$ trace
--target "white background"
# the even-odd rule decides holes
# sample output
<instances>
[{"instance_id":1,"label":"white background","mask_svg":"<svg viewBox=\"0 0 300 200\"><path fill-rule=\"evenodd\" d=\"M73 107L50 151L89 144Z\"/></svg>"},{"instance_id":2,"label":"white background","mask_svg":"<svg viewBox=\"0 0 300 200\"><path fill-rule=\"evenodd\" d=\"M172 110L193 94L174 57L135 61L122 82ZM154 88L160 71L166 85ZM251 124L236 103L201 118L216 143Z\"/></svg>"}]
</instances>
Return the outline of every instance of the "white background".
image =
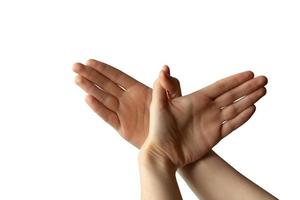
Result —
<instances>
[{"instance_id":1,"label":"white background","mask_svg":"<svg viewBox=\"0 0 300 200\"><path fill-rule=\"evenodd\" d=\"M189 93L227 75L246 70L252 70L258 75L263 74L269 77L268 94L257 106L257 112L251 120L215 147L216 152L242 173L280 199L299 199L299 155L300 151L299 138L299 103L300 31L299 27L300 9L297 1L232 0L226 1L117 1L113 0L105 1L61 1L29 1L0 0L0 7L0 159L0 200L18 199L63 199L139 199L140 193L137 160L137 150L132 146L127 144L114 130L91 111L84 101L84 93L74 83L74 74L71 69L73 62L84 62L89 58L95 58L117 67L150 86L156 77L162 65L167 63L171 68L171 73L181 80L183 94ZM182 194L185 199L197 199L180 178L179 180Z\"/></svg>"}]
</instances>

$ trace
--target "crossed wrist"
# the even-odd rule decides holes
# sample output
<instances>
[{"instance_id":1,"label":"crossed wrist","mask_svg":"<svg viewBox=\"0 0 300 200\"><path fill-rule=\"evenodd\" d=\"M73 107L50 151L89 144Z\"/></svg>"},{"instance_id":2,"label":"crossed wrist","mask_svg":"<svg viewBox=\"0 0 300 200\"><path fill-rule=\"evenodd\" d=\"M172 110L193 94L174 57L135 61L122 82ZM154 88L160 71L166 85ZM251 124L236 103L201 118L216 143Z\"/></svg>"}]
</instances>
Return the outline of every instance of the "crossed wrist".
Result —
<instances>
[{"instance_id":1,"label":"crossed wrist","mask_svg":"<svg viewBox=\"0 0 300 200\"><path fill-rule=\"evenodd\" d=\"M138 159L140 167L158 171L163 172L161 173L175 174L177 168L169 158L161 151L152 145L148 144L149 145L144 144L146 145L143 145L139 153L139 155Z\"/></svg>"}]
</instances>

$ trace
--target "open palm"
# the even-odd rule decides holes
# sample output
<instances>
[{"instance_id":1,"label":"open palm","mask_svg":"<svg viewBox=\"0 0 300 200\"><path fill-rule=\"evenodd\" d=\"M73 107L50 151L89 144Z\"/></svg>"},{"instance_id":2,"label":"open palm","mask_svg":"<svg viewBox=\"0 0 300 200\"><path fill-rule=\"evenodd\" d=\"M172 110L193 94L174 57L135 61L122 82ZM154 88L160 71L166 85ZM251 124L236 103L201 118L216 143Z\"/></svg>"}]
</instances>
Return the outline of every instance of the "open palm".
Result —
<instances>
[{"instance_id":1,"label":"open palm","mask_svg":"<svg viewBox=\"0 0 300 200\"><path fill-rule=\"evenodd\" d=\"M89 60L86 65L78 63L74 64L73 70L80 75L76 77L76 83L84 90L88 93L87 102L95 112L117 130L127 140L135 146L140 147L144 142L148 134L149 120L149 110L152 92L151 88L146 86L119 70L107 64L94 60ZM226 78L216 82L192 94L182 97L184 100L174 106L177 110L186 109L190 112L198 116L200 107L202 112L207 112L207 117L203 118L199 121L193 121L188 116L183 118L178 124L188 124L187 132L196 131L202 131L203 135L211 134L222 135L226 135L240 126L249 119L254 111L254 103L260 99L266 92L264 86L268 82L264 76L254 78L253 72L244 72ZM206 123L211 120L215 121L218 126ZM207 144L212 144L214 141L207 140ZM234 102L242 97L240 101ZM220 127L220 120L222 125ZM203 124L200 128L200 124Z\"/></svg>"},{"instance_id":2,"label":"open palm","mask_svg":"<svg viewBox=\"0 0 300 200\"><path fill-rule=\"evenodd\" d=\"M253 102L265 94L264 86L245 98L233 104L232 103L240 93L248 88L240 88L241 90L233 92L225 97L222 93L216 94L221 97L215 98L216 92L215 84L203 90L200 90L189 95L172 98L168 98L166 91L169 90L162 85L169 85L167 76L162 70L159 77L155 82L154 86L150 111L150 126L149 135L145 143L146 148L150 147L150 151L154 151L156 155L163 155L172 161L175 166L182 167L199 159L203 156L219 141L235 129L237 125L241 125L251 117L255 110ZM266 84L266 79L260 76L260 82L262 85ZM225 89L218 87L219 92Z\"/></svg>"},{"instance_id":3,"label":"open palm","mask_svg":"<svg viewBox=\"0 0 300 200\"><path fill-rule=\"evenodd\" d=\"M73 70L81 76L76 76L76 83L84 90L88 93L86 100L89 106L102 118L119 132L121 136L135 146L140 147L143 143L148 134L149 120L149 107L151 100L152 89L113 67L104 63L94 60L89 60L86 65L79 63L74 64Z\"/></svg>"}]
</instances>

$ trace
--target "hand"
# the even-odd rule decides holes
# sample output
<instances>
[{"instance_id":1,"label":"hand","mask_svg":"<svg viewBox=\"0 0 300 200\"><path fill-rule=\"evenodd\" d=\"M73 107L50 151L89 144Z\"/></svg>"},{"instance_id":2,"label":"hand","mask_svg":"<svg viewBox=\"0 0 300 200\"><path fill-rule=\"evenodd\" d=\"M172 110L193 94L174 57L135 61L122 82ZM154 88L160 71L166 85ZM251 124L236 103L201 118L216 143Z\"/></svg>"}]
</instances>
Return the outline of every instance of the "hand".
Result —
<instances>
[{"instance_id":1,"label":"hand","mask_svg":"<svg viewBox=\"0 0 300 200\"><path fill-rule=\"evenodd\" d=\"M149 110L151 99L152 90L148 87L110 65L94 60L89 60L86 65L79 63L73 64L73 71L79 74L76 78L76 83L84 90L88 93L86 100L88 104L96 113L113 127L119 131L120 135L132 144L139 147L143 144L148 134L149 120ZM245 100L254 103L261 97L255 95L259 89L265 85L266 79L262 77L253 78L254 76L252 72L244 72L226 78L202 89L204 95L218 102L224 101L228 106L240 97L245 96ZM172 83L166 86L174 98L180 95L180 89L178 80L171 77ZM237 103L232 108L236 110L235 112L241 112ZM231 129L238 128L238 122L235 126ZM232 109L227 109L227 112L232 112ZM167 81L162 84L168 83Z\"/></svg>"},{"instance_id":2,"label":"hand","mask_svg":"<svg viewBox=\"0 0 300 200\"><path fill-rule=\"evenodd\" d=\"M126 74L107 64L92 59L88 61L86 66L80 63L75 63L73 66L73 71L79 74L74 81L85 91L88 93L86 101L91 108L103 119L118 131L122 137L132 144L139 148L144 142L148 134L149 120L149 108L151 100L152 89L139 82ZM172 87L176 87L172 95L181 95L180 90L179 83L177 79L171 77ZM170 73L167 70L166 73Z\"/></svg>"},{"instance_id":3,"label":"hand","mask_svg":"<svg viewBox=\"0 0 300 200\"><path fill-rule=\"evenodd\" d=\"M247 91L235 90L230 96L226 92L227 88L220 88L215 85L186 96L171 98L167 96L167 92L168 88L162 86L167 86L167 74L162 70L159 77L154 84L151 107L150 108L150 128L148 137L142 148L142 152L152 153L157 157L162 157L163 159L169 159L177 168L182 167L199 159L203 156L218 142L236 128L248 120L255 111L253 99L257 100L267 92L262 86L266 84L266 77L260 77L261 88L245 98L233 104L231 103L241 96L236 95ZM217 98L215 98L224 92L226 93ZM247 88L242 89L247 90Z\"/></svg>"}]
</instances>

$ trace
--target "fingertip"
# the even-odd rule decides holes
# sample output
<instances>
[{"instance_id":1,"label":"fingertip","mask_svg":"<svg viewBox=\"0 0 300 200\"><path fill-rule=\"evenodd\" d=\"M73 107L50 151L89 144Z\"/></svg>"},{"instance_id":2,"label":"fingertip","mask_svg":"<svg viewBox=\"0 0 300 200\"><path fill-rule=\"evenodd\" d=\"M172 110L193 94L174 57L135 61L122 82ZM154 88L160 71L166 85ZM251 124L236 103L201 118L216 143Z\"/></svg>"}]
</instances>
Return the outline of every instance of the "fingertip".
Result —
<instances>
[{"instance_id":1,"label":"fingertip","mask_svg":"<svg viewBox=\"0 0 300 200\"><path fill-rule=\"evenodd\" d=\"M162 69L162 72L163 70L166 74L166 75L170 76L170 69L168 65L164 65Z\"/></svg>"},{"instance_id":2,"label":"fingertip","mask_svg":"<svg viewBox=\"0 0 300 200\"><path fill-rule=\"evenodd\" d=\"M86 65L91 66L95 65L98 61L94 59L89 59L86 61Z\"/></svg>"},{"instance_id":3,"label":"fingertip","mask_svg":"<svg viewBox=\"0 0 300 200\"><path fill-rule=\"evenodd\" d=\"M74 63L72 67L72 70L77 73L81 71L83 68L83 64L78 62L79 63Z\"/></svg>"},{"instance_id":4,"label":"fingertip","mask_svg":"<svg viewBox=\"0 0 300 200\"><path fill-rule=\"evenodd\" d=\"M167 83L168 85L169 78L167 74L166 76L166 72L162 70L161 70L159 74L158 81L159 81L161 85L165 87L166 85Z\"/></svg>"},{"instance_id":5,"label":"fingertip","mask_svg":"<svg viewBox=\"0 0 300 200\"><path fill-rule=\"evenodd\" d=\"M83 82L83 77L79 75L75 76L74 82L78 85L81 85Z\"/></svg>"},{"instance_id":6,"label":"fingertip","mask_svg":"<svg viewBox=\"0 0 300 200\"><path fill-rule=\"evenodd\" d=\"M257 106L253 105L249 108L252 108L250 109L251 111L251 115L256 111L256 107Z\"/></svg>"},{"instance_id":7,"label":"fingertip","mask_svg":"<svg viewBox=\"0 0 300 200\"><path fill-rule=\"evenodd\" d=\"M90 104L93 103L94 103L95 99L96 100L92 95L88 94L85 96L85 101Z\"/></svg>"},{"instance_id":8,"label":"fingertip","mask_svg":"<svg viewBox=\"0 0 300 200\"><path fill-rule=\"evenodd\" d=\"M242 73L246 74L244 75L250 78L249 79L255 78L254 77L255 75L253 71L249 70Z\"/></svg>"},{"instance_id":9,"label":"fingertip","mask_svg":"<svg viewBox=\"0 0 300 200\"><path fill-rule=\"evenodd\" d=\"M264 80L265 86L267 84L269 80L268 79L266 76L262 75L262 79Z\"/></svg>"},{"instance_id":10,"label":"fingertip","mask_svg":"<svg viewBox=\"0 0 300 200\"><path fill-rule=\"evenodd\" d=\"M253 114L254 114L256 110L256 106L254 104L250 106L244 111L244 116L249 119L250 119Z\"/></svg>"},{"instance_id":11,"label":"fingertip","mask_svg":"<svg viewBox=\"0 0 300 200\"><path fill-rule=\"evenodd\" d=\"M265 96L267 92L267 91L266 87L263 87L262 92L262 96Z\"/></svg>"},{"instance_id":12,"label":"fingertip","mask_svg":"<svg viewBox=\"0 0 300 200\"><path fill-rule=\"evenodd\" d=\"M168 90L170 89L171 79L169 78L172 78L167 75L166 74L164 71L161 71L159 76L159 80L160 84L164 89Z\"/></svg>"},{"instance_id":13,"label":"fingertip","mask_svg":"<svg viewBox=\"0 0 300 200\"><path fill-rule=\"evenodd\" d=\"M250 77L254 77L255 75L253 71L249 70L246 72L248 73Z\"/></svg>"}]
</instances>

